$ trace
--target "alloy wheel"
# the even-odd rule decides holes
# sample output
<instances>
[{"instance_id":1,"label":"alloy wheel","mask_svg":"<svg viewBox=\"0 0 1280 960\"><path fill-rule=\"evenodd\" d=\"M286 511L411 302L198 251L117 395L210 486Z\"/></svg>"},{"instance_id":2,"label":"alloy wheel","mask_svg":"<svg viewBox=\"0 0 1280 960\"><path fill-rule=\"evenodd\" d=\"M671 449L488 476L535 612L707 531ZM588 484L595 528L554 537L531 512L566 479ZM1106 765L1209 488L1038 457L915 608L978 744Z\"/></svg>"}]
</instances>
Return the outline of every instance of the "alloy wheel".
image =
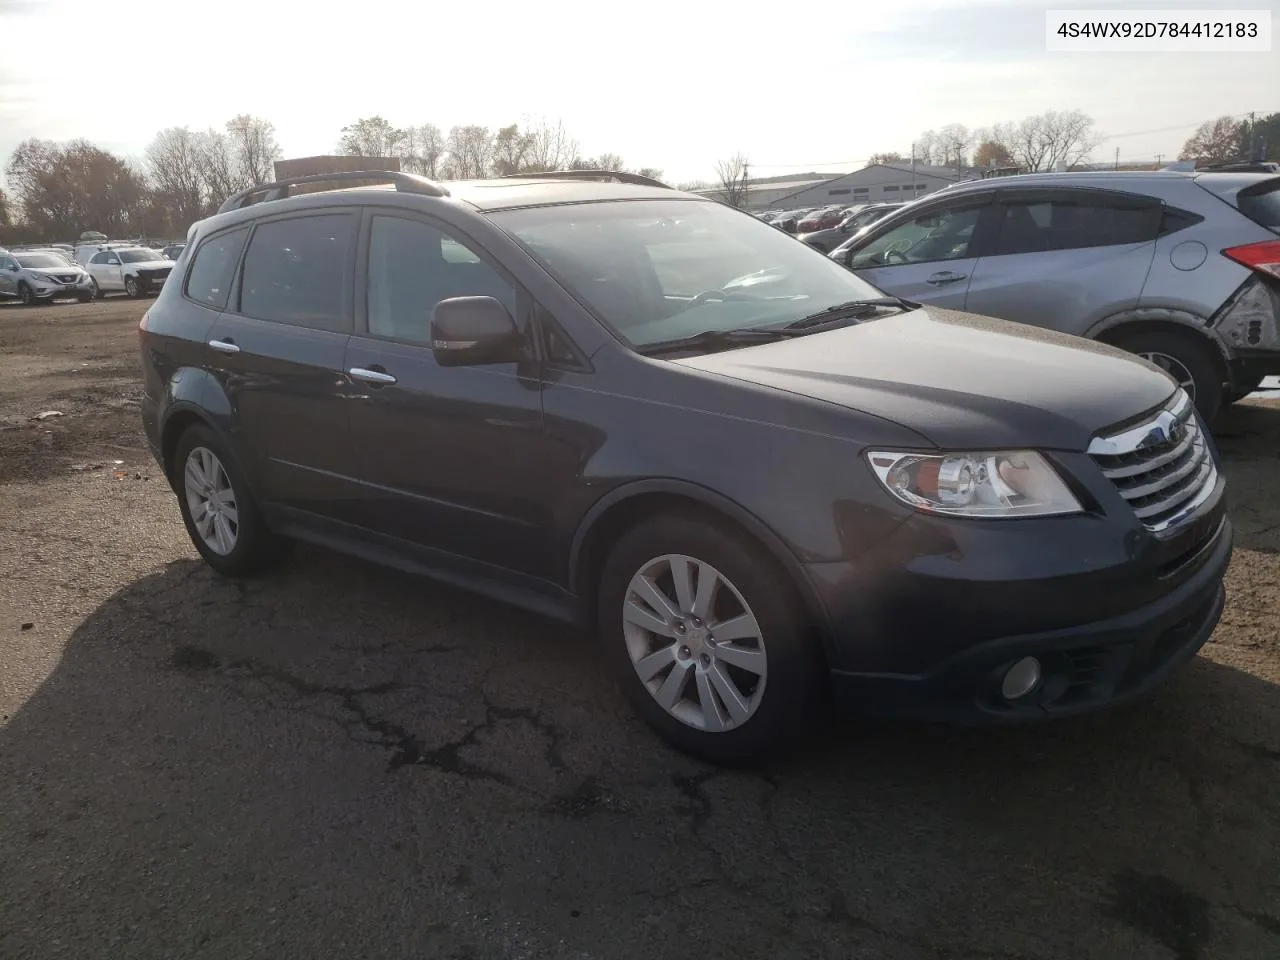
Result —
<instances>
[{"instance_id":1,"label":"alloy wheel","mask_svg":"<svg viewBox=\"0 0 1280 960\"><path fill-rule=\"evenodd\" d=\"M137 282L134 278L130 277L125 279L126 294L131 298L135 298L138 296L139 290Z\"/></svg>"},{"instance_id":2,"label":"alloy wheel","mask_svg":"<svg viewBox=\"0 0 1280 960\"><path fill-rule=\"evenodd\" d=\"M230 554L236 546L239 530L239 518L235 493L225 469L216 455L208 448L197 446L192 449L187 458L184 470L184 490L191 519L198 534L211 551L223 556Z\"/></svg>"},{"instance_id":3,"label":"alloy wheel","mask_svg":"<svg viewBox=\"0 0 1280 960\"><path fill-rule=\"evenodd\" d=\"M1138 354L1144 359L1159 367L1176 380L1194 402L1196 397L1196 386L1194 378L1186 365L1175 357L1159 352L1149 351Z\"/></svg>"},{"instance_id":4,"label":"alloy wheel","mask_svg":"<svg viewBox=\"0 0 1280 960\"><path fill-rule=\"evenodd\" d=\"M694 729L717 733L740 727L754 715L762 701L767 675L767 658L761 629L754 613L736 587L718 570L702 560L676 553L650 559L630 580L623 603L622 617L626 646L637 675L655 701L671 716Z\"/></svg>"}]
</instances>

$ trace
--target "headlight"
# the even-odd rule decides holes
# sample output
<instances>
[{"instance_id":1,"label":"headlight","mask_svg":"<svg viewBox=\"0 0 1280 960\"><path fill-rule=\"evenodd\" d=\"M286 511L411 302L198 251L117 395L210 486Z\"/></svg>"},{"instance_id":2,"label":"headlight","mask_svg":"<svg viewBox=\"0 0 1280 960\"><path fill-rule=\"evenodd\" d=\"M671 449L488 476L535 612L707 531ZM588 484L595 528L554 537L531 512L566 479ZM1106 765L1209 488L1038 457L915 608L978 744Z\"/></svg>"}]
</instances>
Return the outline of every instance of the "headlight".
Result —
<instances>
[{"instance_id":1,"label":"headlight","mask_svg":"<svg viewBox=\"0 0 1280 960\"><path fill-rule=\"evenodd\" d=\"M938 455L873 451L866 454L873 471L891 494L911 506L931 513L982 518L1004 518L1069 514L1083 511L1080 503L1042 455L1032 451L982 452Z\"/></svg>"},{"instance_id":2,"label":"headlight","mask_svg":"<svg viewBox=\"0 0 1280 960\"><path fill-rule=\"evenodd\" d=\"M30 275L32 279L38 282L49 283L55 282L52 277L42 273L32 272Z\"/></svg>"}]
</instances>

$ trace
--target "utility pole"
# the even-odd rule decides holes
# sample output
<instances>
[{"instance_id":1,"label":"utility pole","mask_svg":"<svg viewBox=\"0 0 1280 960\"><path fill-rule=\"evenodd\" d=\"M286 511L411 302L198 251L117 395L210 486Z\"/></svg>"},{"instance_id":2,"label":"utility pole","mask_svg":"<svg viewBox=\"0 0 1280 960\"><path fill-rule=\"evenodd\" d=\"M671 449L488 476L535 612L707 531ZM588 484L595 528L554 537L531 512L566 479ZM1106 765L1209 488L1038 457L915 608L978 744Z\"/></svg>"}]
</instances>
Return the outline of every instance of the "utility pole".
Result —
<instances>
[{"instance_id":1,"label":"utility pole","mask_svg":"<svg viewBox=\"0 0 1280 960\"><path fill-rule=\"evenodd\" d=\"M1163 153L1158 153L1155 155L1156 165L1159 169L1163 157Z\"/></svg>"},{"instance_id":2,"label":"utility pole","mask_svg":"<svg viewBox=\"0 0 1280 960\"><path fill-rule=\"evenodd\" d=\"M1256 116L1255 112L1250 112L1249 117L1249 151L1246 160L1253 161L1261 160L1262 156L1258 151L1257 133L1256 124Z\"/></svg>"},{"instance_id":3,"label":"utility pole","mask_svg":"<svg viewBox=\"0 0 1280 960\"><path fill-rule=\"evenodd\" d=\"M748 190L749 176L749 162L744 161L743 165L742 196L742 201L741 206L744 210L748 205L748 198L749 194Z\"/></svg>"},{"instance_id":4,"label":"utility pole","mask_svg":"<svg viewBox=\"0 0 1280 960\"><path fill-rule=\"evenodd\" d=\"M1121 148L1117 147L1115 153L1115 169L1118 170L1119 165L1119 161L1120 149Z\"/></svg>"}]
</instances>

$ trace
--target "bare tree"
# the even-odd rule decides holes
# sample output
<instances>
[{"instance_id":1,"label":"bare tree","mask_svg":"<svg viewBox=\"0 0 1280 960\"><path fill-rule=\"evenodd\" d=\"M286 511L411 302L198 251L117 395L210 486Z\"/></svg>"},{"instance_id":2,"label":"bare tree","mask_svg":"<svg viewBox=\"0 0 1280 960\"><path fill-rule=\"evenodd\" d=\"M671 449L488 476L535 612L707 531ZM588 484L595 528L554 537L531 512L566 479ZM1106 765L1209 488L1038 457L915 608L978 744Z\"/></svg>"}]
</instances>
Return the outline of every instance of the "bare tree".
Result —
<instances>
[{"instance_id":1,"label":"bare tree","mask_svg":"<svg viewBox=\"0 0 1280 960\"><path fill-rule=\"evenodd\" d=\"M565 130L561 122L557 121L553 124L545 120L533 121L526 119L524 125L528 142L524 157L525 165L522 172L565 170L578 154L578 144Z\"/></svg>"},{"instance_id":2,"label":"bare tree","mask_svg":"<svg viewBox=\"0 0 1280 960\"><path fill-rule=\"evenodd\" d=\"M157 191L167 196L176 224L183 228L206 215L206 196L202 166L203 148L200 135L194 134L185 126L160 131L146 151L150 177Z\"/></svg>"},{"instance_id":3,"label":"bare tree","mask_svg":"<svg viewBox=\"0 0 1280 960\"><path fill-rule=\"evenodd\" d=\"M428 122L417 126L405 128L403 141L400 154L402 166L407 172L417 173L431 178L438 178L441 174L441 164L445 151L445 139L438 127Z\"/></svg>"},{"instance_id":4,"label":"bare tree","mask_svg":"<svg viewBox=\"0 0 1280 960\"><path fill-rule=\"evenodd\" d=\"M235 192L250 185L241 177L230 137L213 129L194 135L197 168L201 179L206 208L210 210Z\"/></svg>"},{"instance_id":5,"label":"bare tree","mask_svg":"<svg viewBox=\"0 0 1280 960\"><path fill-rule=\"evenodd\" d=\"M875 153L867 160L867 166L882 164L901 164L908 161L900 154L896 152Z\"/></svg>"},{"instance_id":6,"label":"bare tree","mask_svg":"<svg viewBox=\"0 0 1280 960\"><path fill-rule=\"evenodd\" d=\"M938 158L937 154L941 153L941 148L938 134L931 130L925 130L916 140L914 147L914 155L918 162L927 165L933 164Z\"/></svg>"},{"instance_id":7,"label":"bare tree","mask_svg":"<svg viewBox=\"0 0 1280 960\"><path fill-rule=\"evenodd\" d=\"M342 128L338 148L344 155L371 157L387 157L398 156L406 135L405 131L395 127L388 121L379 115L367 118L362 118L351 124Z\"/></svg>"},{"instance_id":8,"label":"bare tree","mask_svg":"<svg viewBox=\"0 0 1280 960\"><path fill-rule=\"evenodd\" d=\"M492 168L494 176L507 176L516 174L526 170L526 156L529 150L529 137L520 131L518 124L513 124L499 129L492 139Z\"/></svg>"},{"instance_id":9,"label":"bare tree","mask_svg":"<svg viewBox=\"0 0 1280 960\"><path fill-rule=\"evenodd\" d=\"M1051 171L1062 165L1068 167L1081 162L1089 155L1099 142L1094 132L1094 124L1089 116L1077 110L1059 112L1053 111L1025 118L1016 124L998 124L989 130L986 137L1004 148L1018 166L1027 171Z\"/></svg>"},{"instance_id":10,"label":"bare tree","mask_svg":"<svg viewBox=\"0 0 1280 960\"><path fill-rule=\"evenodd\" d=\"M447 158L444 175L449 179L476 179L486 177L489 172L493 149L493 139L487 127L477 125L453 126L449 132L447 143Z\"/></svg>"},{"instance_id":11,"label":"bare tree","mask_svg":"<svg viewBox=\"0 0 1280 960\"><path fill-rule=\"evenodd\" d=\"M937 134L938 148L941 152L941 156L933 158L934 162L942 166L953 166L960 170L964 165L966 155L973 142L974 136L964 124L953 123L943 127Z\"/></svg>"},{"instance_id":12,"label":"bare tree","mask_svg":"<svg viewBox=\"0 0 1280 960\"><path fill-rule=\"evenodd\" d=\"M655 180L662 181L663 177L663 172L660 168L642 167L635 171L640 175Z\"/></svg>"},{"instance_id":13,"label":"bare tree","mask_svg":"<svg viewBox=\"0 0 1280 960\"><path fill-rule=\"evenodd\" d=\"M739 151L730 158L718 162L716 168L718 183L721 190L723 201L730 206L738 208L745 206L747 193L745 176L748 159Z\"/></svg>"},{"instance_id":14,"label":"bare tree","mask_svg":"<svg viewBox=\"0 0 1280 960\"><path fill-rule=\"evenodd\" d=\"M1201 124L1193 136L1186 141L1179 156L1181 160L1194 160L1211 163L1227 162L1235 158L1241 141L1241 125L1229 116L1224 116Z\"/></svg>"},{"instance_id":15,"label":"bare tree","mask_svg":"<svg viewBox=\"0 0 1280 960\"><path fill-rule=\"evenodd\" d=\"M268 120L242 113L226 123L226 128L239 182L246 186L255 186L270 182L274 179L273 163L283 155L275 137L275 128Z\"/></svg>"}]
</instances>

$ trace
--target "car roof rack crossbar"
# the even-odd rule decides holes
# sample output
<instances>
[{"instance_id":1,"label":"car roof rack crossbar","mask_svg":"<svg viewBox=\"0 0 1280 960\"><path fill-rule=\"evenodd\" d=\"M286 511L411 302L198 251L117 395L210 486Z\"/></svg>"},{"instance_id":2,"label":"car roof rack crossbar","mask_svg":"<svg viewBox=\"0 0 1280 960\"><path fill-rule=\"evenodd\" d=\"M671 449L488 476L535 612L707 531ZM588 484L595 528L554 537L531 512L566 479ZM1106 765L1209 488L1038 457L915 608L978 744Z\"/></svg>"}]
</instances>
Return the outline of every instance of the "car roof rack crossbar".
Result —
<instances>
[{"instance_id":1,"label":"car roof rack crossbar","mask_svg":"<svg viewBox=\"0 0 1280 960\"><path fill-rule=\"evenodd\" d=\"M581 170L542 171L505 175L497 179L553 179L560 180L567 179L603 181L610 181L635 185L672 189L669 185L653 178L634 173L603 170L585 169Z\"/></svg>"},{"instance_id":2,"label":"car roof rack crossbar","mask_svg":"<svg viewBox=\"0 0 1280 960\"><path fill-rule=\"evenodd\" d=\"M346 171L293 177L249 188L233 195L223 202L218 210L219 214L258 203L288 198L292 186L304 184L355 181L373 181L393 184L397 191L435 197L446 197L450 195L448 190L439 184L424 177L398 171L371 170L367 171Z\"/></svg>"}]
</instances>

